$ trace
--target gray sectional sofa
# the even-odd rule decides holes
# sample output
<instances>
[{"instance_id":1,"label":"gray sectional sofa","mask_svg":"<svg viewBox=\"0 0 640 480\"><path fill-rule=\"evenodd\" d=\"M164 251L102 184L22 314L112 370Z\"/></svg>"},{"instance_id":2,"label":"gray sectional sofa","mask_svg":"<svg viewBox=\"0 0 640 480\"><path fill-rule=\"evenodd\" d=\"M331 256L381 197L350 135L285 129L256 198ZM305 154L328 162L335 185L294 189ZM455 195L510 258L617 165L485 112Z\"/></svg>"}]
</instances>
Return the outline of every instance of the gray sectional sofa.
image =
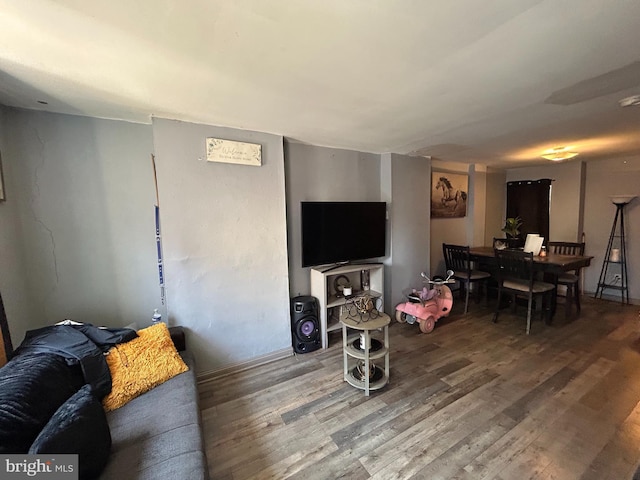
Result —
<instances>
[{"instance_id":1,"label":"gray sectional sofa","mask_svg":"<svg viewBox=\"0 0 640 480\"><path fill-rule=\"evenodd\" d=\"M8 363L0 368L0 454L35 454L50 455L72 453L79 454L79 479L84 480L207 480L209 476L201 426L194 358L186 349L183 329L177 327L168 330L172 341L164 340L170 347L172 342L190 369L173 377L106 414L102 399L111 389L111 375L100 346L107 350L114 343L126 343L138 334L133 329L100 329L88 324L50 326L29 332ZM135 372L137 355L130 357L118 350L117 357ZM152 344L141 344L147 353L157 354Z\"/></svg>"},{"instance_id":2,"label":"gray sectional sofa","mask_svg":"<svg viewBox=\"0 0 640 480\"><path fill-rule=\"evenodd\" d=\"M189 371L182 373L131 401L119 409L106 413L112 439L111 454L99 480L158 480L162 479L183 480L205 480L209 478L207 464L202 435L194 361L189 352L181 351L181 356L189 367Z\"/></svg>"}]
</instances>

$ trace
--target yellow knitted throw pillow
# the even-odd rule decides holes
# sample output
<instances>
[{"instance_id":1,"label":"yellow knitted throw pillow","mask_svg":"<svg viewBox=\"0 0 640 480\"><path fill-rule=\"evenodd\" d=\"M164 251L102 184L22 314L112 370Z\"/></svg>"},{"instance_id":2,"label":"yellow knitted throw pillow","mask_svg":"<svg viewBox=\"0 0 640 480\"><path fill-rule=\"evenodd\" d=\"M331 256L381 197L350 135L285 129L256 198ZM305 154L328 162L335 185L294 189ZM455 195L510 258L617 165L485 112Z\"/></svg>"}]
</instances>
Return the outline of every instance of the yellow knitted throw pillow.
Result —
<instances>
[{"instance_id":1,"label":"yellow knitted throw pillow","mask_svg":"<svg viewBox=\"0 0 640 480\"><path fill-rule=\"evenodd\" d=\"M112 391L103 400L103 405L106 411L115 410L135 398L177 375L189 369L178 353L171 339L167 326L163 322L138 331L138 337L128 342L114 346L105 357L112 377Z\"/></svg>"}]
</instances>

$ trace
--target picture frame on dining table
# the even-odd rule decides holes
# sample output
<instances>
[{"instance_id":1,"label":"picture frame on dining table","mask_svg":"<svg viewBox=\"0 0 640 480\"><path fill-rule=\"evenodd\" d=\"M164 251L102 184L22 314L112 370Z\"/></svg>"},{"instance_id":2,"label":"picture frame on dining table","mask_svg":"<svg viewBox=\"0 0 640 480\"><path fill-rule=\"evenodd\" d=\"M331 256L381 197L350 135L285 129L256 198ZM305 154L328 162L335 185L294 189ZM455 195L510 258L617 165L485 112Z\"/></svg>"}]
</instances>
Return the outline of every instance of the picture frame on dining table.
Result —
<instances>
[{"instance_id":1,"label":"picture frame on dining table","mask_svg":"<svg viewBox=\"0 0 640 480\"><path fill-rule=\"evenodd\" d=\"M431 186L431 218L456 218L465 217L467 212L468 193L468 175L464 174L440 171L432 171Z\"/></svg>"}]
</instances>

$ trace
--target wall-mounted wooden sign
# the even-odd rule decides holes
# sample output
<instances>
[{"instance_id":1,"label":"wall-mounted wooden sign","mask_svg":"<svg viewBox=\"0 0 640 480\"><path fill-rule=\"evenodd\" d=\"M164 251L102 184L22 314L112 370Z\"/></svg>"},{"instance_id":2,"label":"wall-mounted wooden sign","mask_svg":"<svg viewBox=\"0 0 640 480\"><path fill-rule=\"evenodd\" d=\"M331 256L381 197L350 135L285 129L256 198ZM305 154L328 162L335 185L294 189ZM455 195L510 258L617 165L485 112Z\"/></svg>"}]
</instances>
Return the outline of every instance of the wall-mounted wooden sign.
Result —
<instances>
[{"instance_id":1,"label":"wall-mounted wooden sign","mask_svg":"<svg viewBox=\"0 0 640 480\"><path fill-rule=\"evenodd\" d=\"M261 166L261 145L213 138L207 138L207 161L229 163L256 166Z\"/></svg>"}]
</instances>

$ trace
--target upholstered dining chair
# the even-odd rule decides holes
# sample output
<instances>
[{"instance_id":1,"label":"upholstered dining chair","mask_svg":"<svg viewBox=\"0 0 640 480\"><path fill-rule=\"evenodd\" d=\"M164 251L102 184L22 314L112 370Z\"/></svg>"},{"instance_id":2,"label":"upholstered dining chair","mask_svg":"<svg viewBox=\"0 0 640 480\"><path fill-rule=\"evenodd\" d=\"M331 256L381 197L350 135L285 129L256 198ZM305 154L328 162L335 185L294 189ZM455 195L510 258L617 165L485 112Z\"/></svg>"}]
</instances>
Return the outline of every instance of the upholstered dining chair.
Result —
<instances>
[{"instance_id":1,"label":"upholstered dining chair","mask_svg":"<svg viewBox=\"0 0 640 480\"><path fill-rule=\"evenodd\" d=\"M566 295L557 294L557 296L565 296L565 311L568 318L571 314L572 304L575 303L578 314L581 308L580 305L580 282L581 268L571 272L566 272L559 275L557 279L557 284L566 288ZM562 242L550 241L548 244L548 249L550 253L565 255L584 255L585 247L585 242Z\"/></svg>"},{"instance_id":2,"label":"upholstered dining chair","mask_svg":"<svg viewBox=\"0 0 640 480\"><path fill-rule=\"evenodd\" d=\"M533 302L540 296L543 301L538 305L544 318L546 312L547 320L550 319L553 294L556 287L552 284L536 280L534 271L533 254L517 250L496 250L495 255L498 266L498 297L493 322L497 322L500 308L502 293L512 294L514 307L518 296L527 298L528 303L526 333L530 334Z\"/></svg>"},{"instance_id":3,"label":"upholstered dining chair","mask_svg":"<svg viewBox=\"0 0 640 480\"><path fill-rule=\"evenodd\" d=\"M446 270L452 270L454 273L453 278L460 282L462 290L465 294L465 303L464 314L468 313L469 294L472 283L486 281L491 277L490 273L478 270L473 270L470 258L470 247L466 246L443 243L443 253L445 261Z\"/></svg>"}]
</instances>

